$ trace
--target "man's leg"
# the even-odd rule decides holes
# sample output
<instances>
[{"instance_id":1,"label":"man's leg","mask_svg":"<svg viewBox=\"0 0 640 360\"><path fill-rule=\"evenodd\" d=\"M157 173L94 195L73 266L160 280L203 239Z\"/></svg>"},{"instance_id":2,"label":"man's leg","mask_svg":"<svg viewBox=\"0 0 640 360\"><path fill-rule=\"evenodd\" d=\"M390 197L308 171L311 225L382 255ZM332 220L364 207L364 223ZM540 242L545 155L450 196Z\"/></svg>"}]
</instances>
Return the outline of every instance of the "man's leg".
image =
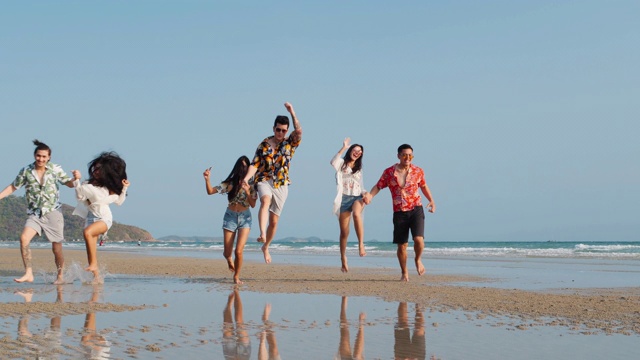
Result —
<instances>
[{"instance_id":1,"label":"man's leg","mask_svg":"<svg viewBox=\"0 0 640 360\"><path fill-rule=\"evenodd\" d=\"M417 236L413 238L414 242L415 262L417 271L419 275L423 275L425 273L425 269L421 260L421 256L424 248L424 238L421 236Z\"/></svg>"},{"instance_id":2,"label":"man's leg","mask_svg":"<svg viewBox=\"0 0 640 360\"><path fill-rule=\"evenodd\" d=\"M401 270L402 274L401 281L409 281L409 277L408 272L406 267L407 257L407 243L403 243L405 244L397 244L398 248L397 249L397 255Z\"/></svg>"},{"instance_id":3,"label":"man's leg","mask_svg":"<svg viewBox=\"0 0 640 360\"><path fill-rule=\"evenodd\" d=\"M259 211L258 216L260 235L257 239L258 242L265 242L267 237L267 227L269 215L269 210L271 203L272 197L269 195L265 195L260 198L260 202L261 202Z\"/></svg>"},{"instance_id":4,"label":"man's leg","mask_svg":"<svg viewBox=\"0 0 640 360\"><path fill-rule=\"evenodd\" d=\"M54 255L54 259L57 271L57 277L53 284L58 285L64 284L63 274L64 268L64 257L62 247L62 242L52 242L52 250Z\"/></svg>"},{"instance_id":5,"label":"man's leg","mask_svg":"<svg viewBox=\"0 0 640 360\"><path fill-rule=\"evenodd\" d=\"M279 216L272 212L269 212L269 222L266 233L267 235L265 244L261 247L264 254L265 263L270 264L271 262L271 257L268 248L274 237L276 233L277 228L279 219Z\"/></svg>"},{"instance_id":6,"label":"man's leg","mask_svg":"<svg viewBox=\"0 0 640 360\"><path fill-rule=\"evenodd\" d=\"M13 279L14 281L19 283L28 282L33 282L34 278L33 276L32 263L32 256L30 248L30 242L35 235L37 234L36 230L25 226L21 235L20 240L20 248L23 262L25 269L25 274L20 278Z\"/></svg>"}]
</instances>

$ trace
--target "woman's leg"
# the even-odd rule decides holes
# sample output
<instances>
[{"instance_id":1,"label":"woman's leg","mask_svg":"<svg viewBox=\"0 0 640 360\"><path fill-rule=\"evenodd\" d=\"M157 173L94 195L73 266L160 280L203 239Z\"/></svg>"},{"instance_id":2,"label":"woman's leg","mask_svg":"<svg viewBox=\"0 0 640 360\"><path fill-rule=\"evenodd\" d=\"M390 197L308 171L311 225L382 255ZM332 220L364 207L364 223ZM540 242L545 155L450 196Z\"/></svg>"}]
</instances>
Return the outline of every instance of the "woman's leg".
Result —
<instances>
[{"instance_id":1,"label":"woman's leg","mask_svg":"<svg viewBox=\"0 0 640 360\"><path fill-rule=\"evenodd\" d=\"M358 240L359 244L359 255L362 257L366 255L366 252L364 244L364 226L362 213L364 206L363 200L358 200L354 202L352 209L353 209L353 214L354 226Z\"/></svg>"},{"instance_id":2,"label":"woman's leg","mask_svg":"<svg viewBox=\"0 0 640 360\"><path fill-rule=\"evenodd\" d=\"M350 210L339 214L340 239L340 250L342 266L341 271L344 272L348 272L348 267L347 263L346 250L347 242L349 234L349 229L351 214Z\"/></svg>"},{"instance_id":3,"label":"woman's leg","mask_svg":"<svg viewBox=\"0 0 640 360\"><path fill-rule=\"evenodd\" d=\"M242 267L243 261L243 251L248 238L250 232L250 228L242 228L238 229L238 233L236 246L235 251L235 266L234 283L239 284L244 283L240 280L239 275Z\"/></svg>"},{"instance_id":4,"label":"woman's leg","mask_svg":"<svg viewBox=\"0 0 640 360\"><path fill-rule=\"evenodd\" d=\"M84 229L83 233L85 241L87 255L88 261L88 267L84 269L93 273L94 277L94 283L101 283L102 279L100 277L98 264L96 250L97 244L97 240L100 235L106 233L108 229L106 223L102 221L97 221L90 224Z\"/></svg>"},{"instance_id":5,"label":"woman's leg","mask_svg":"<svg viewBox=\"0 0 640 360\"><path fill-rule=\"evenodd\" d=\"M227 262L229 270L234 273L235 271L234 263L232 258L234 238L236 233L227 229L223 229L224 248L223 255Z\"/></svg>"}]
</instances>

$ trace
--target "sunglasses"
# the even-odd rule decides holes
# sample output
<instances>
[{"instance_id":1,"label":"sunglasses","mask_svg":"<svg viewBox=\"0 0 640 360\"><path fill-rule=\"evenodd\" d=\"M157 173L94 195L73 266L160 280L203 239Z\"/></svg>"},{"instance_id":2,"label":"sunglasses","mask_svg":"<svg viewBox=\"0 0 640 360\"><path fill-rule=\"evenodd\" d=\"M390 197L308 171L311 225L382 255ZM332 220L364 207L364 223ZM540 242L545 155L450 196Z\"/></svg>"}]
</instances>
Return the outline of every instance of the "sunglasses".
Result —
<instances>
[{"instance_id":1,"label":"sunglasses","mask_svg":"<svg viewBox=\"0 0 640 360\"><path fill-rule=\"evenodd\" d=\"M282 133L286 133L288 130L289 129L275 128L275 132L280 133L280 132Z\"/></svg>"},{"instance_id":2,"label":"sunglasses","mask_svg":"<svg viewBox=\"0 0 640 360\"><path fill-rule=\"evenodd\" d=\"M404 153L399 155L403 158L407 158L411 159L415 156L412 154L406 154Z\"/></svg>"}]
</instances>

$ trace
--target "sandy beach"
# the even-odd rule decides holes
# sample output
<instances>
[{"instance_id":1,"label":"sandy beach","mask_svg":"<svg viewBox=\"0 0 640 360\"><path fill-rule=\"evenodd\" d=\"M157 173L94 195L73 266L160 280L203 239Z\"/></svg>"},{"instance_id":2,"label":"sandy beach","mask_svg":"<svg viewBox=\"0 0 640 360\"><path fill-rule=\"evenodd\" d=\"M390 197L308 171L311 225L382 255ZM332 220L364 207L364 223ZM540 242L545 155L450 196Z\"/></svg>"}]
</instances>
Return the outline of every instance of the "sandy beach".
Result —
<instances>
[{"instance_id":1,"label":"sandy beach","mask_svg":"<svg viewBox=\"0 0 640 360\"><path fill-rule=\"evenodd\" d=\"M291 294L295 293L374 297L390 302L406 302L419 304L439 311L460 310L477 317L498 316L510 318L510 325L525 328L539 326L563 326L589 333L640 335L640 288L594 289L568 289L542 292L491 288L482 285L495 280L470 276L424 275L411 274L409 283L399 281L398 270L355 268L345 275L333 267L269 264L247 262L243 270L244 284L238 287L244 291ZM98 258L109 274L119 274L155 276L189 279L205 279L216 286L226 288L234 284L223 260L176 257L153 257L127 253L101 252ZM1 303L0 316L15 316L28 311L46 313L70 309L78 304L64 303L38 307L28 306L22 303ZM0 275L5 276L21 276L22 264L18 249L1 251ZM53 263L50 251L33 250L34 268L53 273ZM67 264L74 263L83 264L87 261L83 251L67 251L65 255ZM124 311L137 309L133 307L94 304L95 311ZM107 277L105 287L112 281L124 281ZM75 311L80 313L86 309L82 308ZM465 286L456 285L463 281Z\"/></svg>"}]
</instances>

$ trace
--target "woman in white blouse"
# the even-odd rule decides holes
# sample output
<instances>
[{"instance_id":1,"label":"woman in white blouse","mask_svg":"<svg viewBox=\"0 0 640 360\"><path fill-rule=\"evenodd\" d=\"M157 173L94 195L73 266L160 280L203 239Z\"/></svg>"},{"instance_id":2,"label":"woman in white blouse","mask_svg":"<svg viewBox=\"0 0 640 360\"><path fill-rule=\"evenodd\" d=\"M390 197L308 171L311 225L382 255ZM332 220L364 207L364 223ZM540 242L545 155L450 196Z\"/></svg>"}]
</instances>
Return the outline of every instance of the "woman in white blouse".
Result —
<instances>
[{"instance_id":1,"label":"woman in white blouse","mask_svg":"<svg viewBox=\"0 0 640 360\"><path fill-rule=\"evenodd\" d=\"M85 270L93 273L94 277L93 283L102 283L103 280L100 275L96 253L97 241L99 236L107 233L113 222L112 213L108 204L115 203L120 206L125 200L127 189L130 184L127 178L125 161L115 152L103 152L88 165L89 179L81 185L77 179L75 188L78 204L73 214L78 215L85 218L85 228L83 232L89 265Z\"/></svg>"},{"instance_id":2,"label":"woman in white blouse","mask_svg":"<svg viewBox=\"0 0 640 360\"><path fill-rule=\"evenodd\" d=\"M348 268L346 254L346 249L349 232L350 219L353 217L355 231L358 238L359 248L359 254L361 257L366 255L364 244L364 227L362 215L364 204L362 199L365 192L363 182L362 167L363 147L357 143L350 146L350 138L347 137L343 142L343 146L331 160L331 164L336 171L337 191L337 195L334 201L333 212L338 216L340 231L340 247L342 267L341 272L348 272ZM347 150L343 159L340 155Z\"/></svg>"}]
</instances>

